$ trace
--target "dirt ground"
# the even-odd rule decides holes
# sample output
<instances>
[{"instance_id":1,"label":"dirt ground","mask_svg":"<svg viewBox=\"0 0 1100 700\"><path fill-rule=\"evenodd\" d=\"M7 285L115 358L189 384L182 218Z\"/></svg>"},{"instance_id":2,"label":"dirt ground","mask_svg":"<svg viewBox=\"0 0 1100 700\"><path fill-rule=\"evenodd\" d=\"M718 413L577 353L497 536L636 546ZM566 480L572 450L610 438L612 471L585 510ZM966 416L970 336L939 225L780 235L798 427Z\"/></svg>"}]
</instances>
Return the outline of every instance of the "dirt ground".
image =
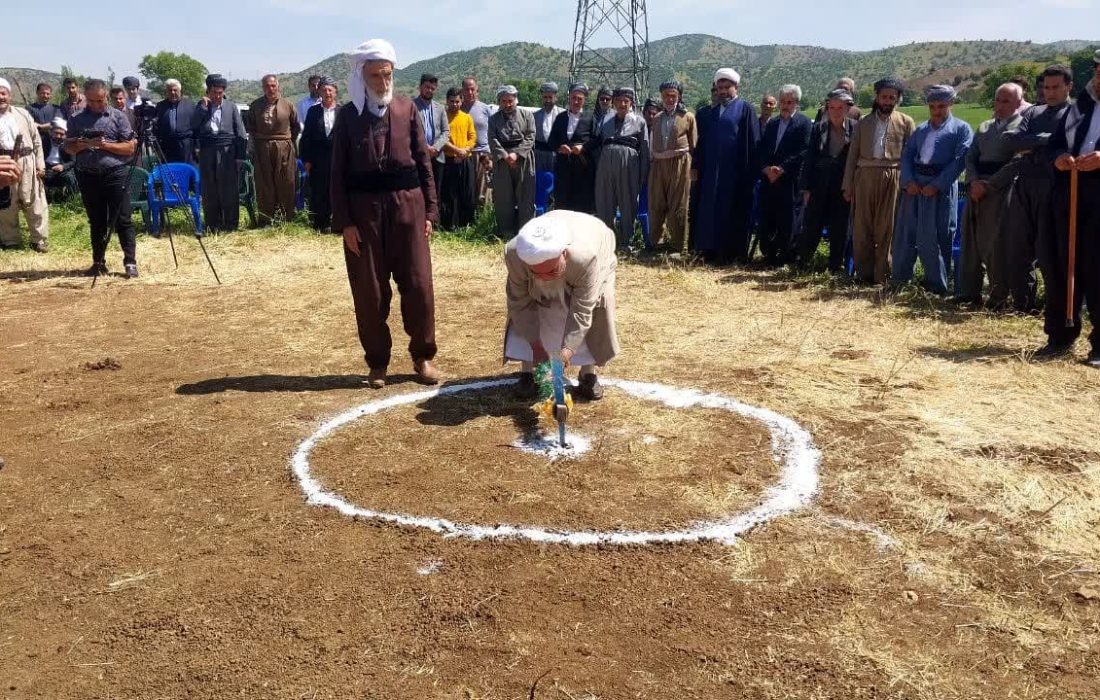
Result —
<instances>
[{"instance_id":1,"label":"dirt ground","mask_svg":"<svg viewBox=\"0 0 1100 700\"><path fill-rule=\"evenodd\" d=\"M733 545L586 548L462 540L355 520L307 504L289 469L290 456L324 419L367 401L414 390L398 322L394 383L379 393L367 389L337 240L275 237L208 241L225 284L217 287L192 243L180 241L181 269L174 272L163 241L141 241L142 279L107 278L94 288L65 271L88 263L81 257L0 255L0 589L0 698L395 698L464 700L662 698L963 699L1094 699L1100 676L1100 374L1070 361L1032 364L1028 351L1041 341L1038 321L956 312L918 297L884 300L874 292L755 271L624 265L619 278L621 357L607 371L617 377L716 391L791 416L811 432L823 454L820 491L811 507L754 530ZM582 460L547 464L509 446L534 419L528 407L499 391L429 400L365 418L322 442L313 455L314 472L328 487L363 506L477 522L606 529L678 527L751 507L776 474L763 428L732 415L645 405L609 387L604 403L578 406L576 425L600 446ZM435 249L441 367L450 381L500 375L503 267L495 251L448 244Z\"/></svg>"}]
</instances>

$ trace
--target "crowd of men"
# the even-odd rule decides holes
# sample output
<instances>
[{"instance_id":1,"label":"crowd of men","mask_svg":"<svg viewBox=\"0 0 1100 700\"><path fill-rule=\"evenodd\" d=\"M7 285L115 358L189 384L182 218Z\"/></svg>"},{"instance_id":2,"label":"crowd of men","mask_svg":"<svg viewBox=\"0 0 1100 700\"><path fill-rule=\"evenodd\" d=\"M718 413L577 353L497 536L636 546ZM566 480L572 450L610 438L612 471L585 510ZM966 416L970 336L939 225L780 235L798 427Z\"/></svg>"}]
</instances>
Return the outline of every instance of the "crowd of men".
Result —
<instances>
[{"instance_id":1,"label":"crowd of men","mask_svg":"<svg viewBox=\"0 0 1100 700\"><path fill-rule=\"evenodd\" d=\"M645 246L677 257L692 254L719 265L753 258L753 234L765 265L810 266L823 236L828 236L827 269L851 274L859 283L900 286L910 281L920 260L925 289L963 302L1029 313L1037 303L1037 266L1045 283L1048 344L1040 355L1065 355L1080 333L1080 303L1100 310L1100 149L1100 119L1092 119L1100 68L1097 52L1097 79L1075 92L1069 68L1053 64L1039 76L1037 105L1026 103L1026 86L1012 81L997 88L993 115L976 130L952 114L955 88L938 84L923 91L929 117L919 125L898 108L907 94L903 82L889 77L874 83L874 105L866 116L855 105L855 82L839 79L813 121L801 113L802 88L787 84L762 99L759 112L738 94L743 84L736 70L724 67L714 74L710 103L693 113L684 106L682 85L669 80L640 109L633 88L599 89L589 109L590 88L581 82L569 86L563 108L556 83L543 83L539 108L520 107L515 86L498 87L493 107L481 101L478 83L472 76L446 92L444 105L435 100L439 79L425 73L410 104L416 125L405 137L422 140L426 161L428 219L448 228L470 225L481 202L492 199L500 238L509 240L538 213L553 208L593 214L615 231L619 251L631 248L642 213ZM197 103L182 95L178 81L169 80L150 127L166 160L199 164L206 226L220 232L238 228L238 171L249 147L261 221L293 216L298 158L309 176L309 210L316 229L339 232L348 226L347 156L354 162L370 150L379 158L391 158L399 130L390 111L367 142L341 143L342 127L359 128L347 106L366 102L362 79L349 82L350 102L340 105L335 81L323 75L309 78L310 95L295 104L282 97L276 75L262 78L263 95L242 112L226 96L227 80L211 74ZM119 232L127 275L137 276L123 167L133 162L141 101L139 81L128 77L113 91L100 81L65 81L63 99L52 105L50 85L38 85L36 102L25 111L11 105L10 85L0 79L0 149L10 152L23 169L11 205L0 214L0 244L19 245L18 212L24 213L35 250L47 251L48 219L44 190L71 182L84 199L93 235L93 275L106 271L104 252L111 229ZM1070 172L1079 182L1074 315L1066 320ZM1093 324L1091 364L1100 366L1100 333ZM421 164L409 162L395 178L411 181ZM354 187L386 192L393 182L354 183ZM965 175L966 206L959 222L960 177ZM961 228L961 259L955 269L954 233Z\"/></svg>"}]
</instances>

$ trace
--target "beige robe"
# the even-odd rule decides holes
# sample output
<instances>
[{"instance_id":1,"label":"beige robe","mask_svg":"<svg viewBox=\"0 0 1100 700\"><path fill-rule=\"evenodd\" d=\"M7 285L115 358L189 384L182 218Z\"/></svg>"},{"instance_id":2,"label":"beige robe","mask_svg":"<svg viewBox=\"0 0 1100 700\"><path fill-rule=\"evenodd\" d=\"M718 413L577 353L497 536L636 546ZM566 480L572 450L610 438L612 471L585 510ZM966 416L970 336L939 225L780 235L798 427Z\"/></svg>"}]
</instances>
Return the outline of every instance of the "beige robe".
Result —
<instances>
[{"instance_id":1,"label":"beige robe","mask_svg":"<svg viewBox=\"0 0 1100 700\"><path fill-rule=\"evenodd\" d=\"M603 366L620 352L615 326L615 281L617 265L614 233L595 216L566 210L556 210L543 215L567 222L573 234L573 241L568 250L563 278L550 282L539 280L518 256L515 238L506 245L504 255L508 276L506 289L508 316L505 344L505 361L531 361L530 346L539 338L552 357L560 348L568 348L579 354L574 363L591 364L578 351L590 353L592 364ZM561 329L543 329L540 319L554 306L562 306L564 325ZM547 344L548 332L561 341ZM524 347L517 353L516 344Z\"/></svg>"},{"instance_id":2,"label":"beige robe","mask_svg":"<svg viewBox=\"0 0 1100 700\"><path fill-rule=\"evenodd\" d=\"M21 244L22 238L18 223L18 214L22 211L27 222L32 244L48 239L48 209L44 186L37 173L45 170L42 142L33 117L23 108L9 106L10 117L4 121L12 126L15 136L22 135L22 147L32 149L31 153L18 159L22 173L19 183L12 186L12 206L0 211L0 243L7 245ZM0 147L10 149L15 143L2 143Z\"/></svg>"}]
</instances>

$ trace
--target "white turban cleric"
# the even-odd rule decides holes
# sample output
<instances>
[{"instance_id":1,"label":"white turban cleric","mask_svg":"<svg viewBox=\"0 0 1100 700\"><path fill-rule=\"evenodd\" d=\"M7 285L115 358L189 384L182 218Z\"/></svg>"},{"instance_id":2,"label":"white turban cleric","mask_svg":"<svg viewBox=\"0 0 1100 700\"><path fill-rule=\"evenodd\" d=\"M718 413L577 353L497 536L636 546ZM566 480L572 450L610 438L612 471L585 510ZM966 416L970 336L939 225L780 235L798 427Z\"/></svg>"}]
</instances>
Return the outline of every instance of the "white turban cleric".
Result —
<instances>
[{"instance_id":1,"label":"white turban cleric","mask_svg":"<svg viewBox=\"0 0 1100 700\"><path fill-rule=\"evenodd\" d=\"M717 83L720 79L725 79L730 81L736 85L740 85L741 77L737 71L731 68L721 68L715 72L713 83Z\"/></svg>"},{"instance_id":2,"label":"white turban cleric","mask_svg":"<svg viewBox=\"0 0 1100 700\"><path fill-rule=\"evenodd\" d=\"M0 87L7 90L11 93L11 86L9 82L4 78L0 78Z\"/></svg>"},{"instance_id":3,"label":"white turban cleric","mask_svg":"<svg viewBox=\"0 0 1100 700\"><path fill-rule=\"evenodd\" d=\"M396 68L397 59L395 49L391 43L383 39L371 39L361 44L348 53L352 66L348 81L349 98L354 103L360 114L364 111L366 103L366 87L362 74L364 65L370 61L381 60L388 61Z\"/></svg>"},{"instance_id":4,"label":"white turban cleric","mask_svg":"<svg viewBox=\"0 0 1100 700\"><path fill-rule=\"evenodd\" d=\"M567 223L554 216L545 215L531 220L521 228L517 236L516 251L520 259L528 265L537 265L559 257L572 242L573 234Z\"/></svg>"},{"instance_id":5,"label":"white turban cleric","mask_svg":"<svg viewBox=\"0 0 1100 700\"><path fill-rule=\"evenodd\" d=\"M67 122L62 116L57 116L51 121L51 125L54 129L58 129L63 131L67 131Z\"/></svg>"}]
</instances>

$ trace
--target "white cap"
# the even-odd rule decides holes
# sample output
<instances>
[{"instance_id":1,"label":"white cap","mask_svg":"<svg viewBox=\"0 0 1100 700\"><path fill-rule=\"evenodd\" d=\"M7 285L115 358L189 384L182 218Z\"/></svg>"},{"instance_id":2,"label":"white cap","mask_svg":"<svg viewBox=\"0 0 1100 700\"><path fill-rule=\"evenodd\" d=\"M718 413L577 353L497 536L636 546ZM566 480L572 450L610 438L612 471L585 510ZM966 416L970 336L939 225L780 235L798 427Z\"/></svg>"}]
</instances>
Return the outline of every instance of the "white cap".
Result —
<instances>
[{"instance_id":1,"label":"white cap","mask_svg":"<svg viewBox=\"0 0 1100 700\"><path fill-rule=\"evenodd\" d=\"M717 83L721 79L725 79L730 81L736 85L739 85L741 81L741 76L737 71L731 68L721 68L715 72L713 83Z\"/></svg>"},{"instance_id":2,"label":"white cap","mask_svg":"<svg viewBox=\"0 0 1100 700\"><path fill-rule=\"evenodd\" d=\"M559 257L572 242L573 234L567 223L552 213L531 220L520 229L516 239L516 250L520 259L528 265L537 265Z\"/></svg>"},{"instance_id":3,"label":"white cap","mask_svg":"<svg viewBox=\"0 0 1100 700\"><path fill-rule=\"evenodd\" d=\"M10 93L11 89L11 86L9 82L5 79L4 78L0 78L0 88L2 88L7 89Z\"/></svg>"},{"instance_id":4,"label":"white cap","mask_svg":"<svg viewBox=\"0 0 1100 700\"><path fill-rule=\"evenodd\" d=\"M51 125L54 129L58 129L67 131L67 122L62 116L57 116L51 121Z\"/></svg>"}]
</instances>

